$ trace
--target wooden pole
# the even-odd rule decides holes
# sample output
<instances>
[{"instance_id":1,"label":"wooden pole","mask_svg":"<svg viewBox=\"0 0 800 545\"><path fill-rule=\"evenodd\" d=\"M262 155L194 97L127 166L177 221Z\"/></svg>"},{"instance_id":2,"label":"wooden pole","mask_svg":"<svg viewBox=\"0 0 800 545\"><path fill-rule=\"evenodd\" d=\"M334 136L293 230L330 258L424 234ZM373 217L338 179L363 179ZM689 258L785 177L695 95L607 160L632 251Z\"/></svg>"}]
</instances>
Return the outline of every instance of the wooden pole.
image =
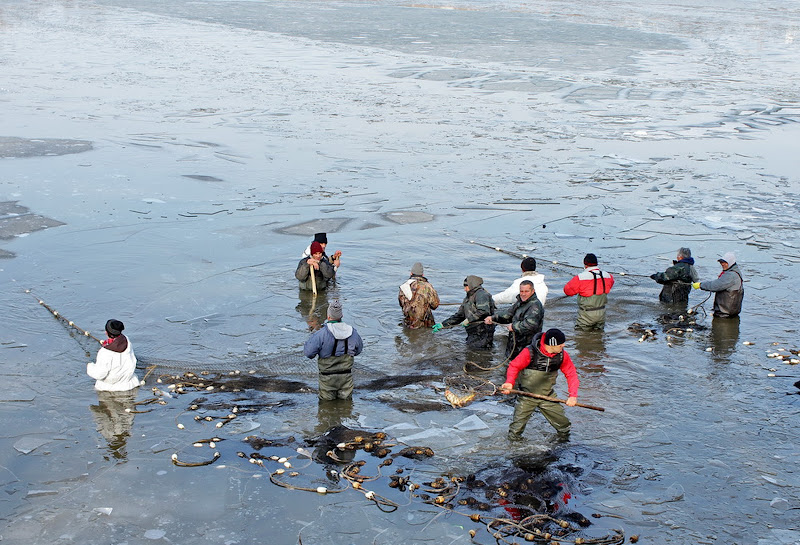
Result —
<instances>
[{"instance_id":1,"label":"wooden pole","mask_svg":"<svg viewBox=\"0 0 800 545\"><path fill-rule=\"evenodd\" d=\"M566 404L566 400L522 391L514 389L512 389L507 392L527 397ZM575 407L576 406L580 407L594 410L604 412L605 408L580 403L576 403Z\"/></svg>"}]
</instances>

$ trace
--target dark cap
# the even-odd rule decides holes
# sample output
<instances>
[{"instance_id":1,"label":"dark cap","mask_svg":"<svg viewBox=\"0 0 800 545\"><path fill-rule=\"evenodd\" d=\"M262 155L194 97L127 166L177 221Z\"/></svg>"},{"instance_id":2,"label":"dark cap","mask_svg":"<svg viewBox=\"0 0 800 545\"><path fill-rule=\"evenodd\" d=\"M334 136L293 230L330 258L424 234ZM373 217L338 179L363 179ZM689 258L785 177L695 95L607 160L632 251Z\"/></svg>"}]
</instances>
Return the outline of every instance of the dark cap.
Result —
<instances>
[{"instance_id":1,"label":"dark cap","mask_svg":"<svg viewBox=\"0 0 800 545\"><path fill-rule=\"evenodd\" d=\"M106 322L105 328L106 332L112 337L116 337L120 335L124 329L124 324L120 321L115 319L111 319Z\"/></svg>"},{"instance_id":2,"label":"dark cap","mask_svg":"<svg viewBox=\"0 0 800 545\"><path fill-rule=\"evenodd\" d=\"M546 345L553 346L564 344L566 340L565 335L560 329L553 328L546 331L544 335L544 342Z\"/></svg>"},{"instance_id":3,"label":"dark cap","mask_svg":"<svg viewBox=\"0 0 800 545\"><path fill-rule=\"evenodd\" d=\"M521 269L526 272L529 271L536 271L536 262L535 258L531 257L525 257L521 263Z\"/></svg>"},{"instance_id":4,"label":"dark cap","mask_svg":"<svg viewBox=\"0 0 800 545\"><path fill-rule=\"evenodd\" d=\"M586 265L597 265L598 263L597 257L595 254L591 253L587 253L583 261L585 266Z\"/></svg>"},{"instance_id":5,"label":"dark cap","mask_svg":"<svg viewBox=\"0 0 800 545\"><path fill-rule=\"evenodd\" d=\"M327 241L328 242L326 233L316 233L314 236L314 241L319 243L322 244L327 244Z\"/></svg>"}]
</instances>

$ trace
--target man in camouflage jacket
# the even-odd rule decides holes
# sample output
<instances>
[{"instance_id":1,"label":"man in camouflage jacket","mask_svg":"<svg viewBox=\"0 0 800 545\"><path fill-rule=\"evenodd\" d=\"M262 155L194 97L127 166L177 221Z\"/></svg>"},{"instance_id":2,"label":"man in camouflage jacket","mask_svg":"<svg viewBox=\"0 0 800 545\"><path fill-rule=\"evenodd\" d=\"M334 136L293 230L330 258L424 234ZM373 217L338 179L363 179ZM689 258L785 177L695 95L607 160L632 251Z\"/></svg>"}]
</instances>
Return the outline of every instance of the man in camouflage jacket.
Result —
<instances>
[{"instance_id":1,"label":"man in camouflage jacket","mask_svg":"<svg viewBox=\"0 0 800 545\"><path fill-rule=\"evenodd\" d=\"M423 275L423 265L418 262L412 266L410 278L400 286L398 300L404 316L403 326L413 329L431 327L436 323L431 310L438 308L440 302L437 292Z\"/></svg>"}]
</instances>

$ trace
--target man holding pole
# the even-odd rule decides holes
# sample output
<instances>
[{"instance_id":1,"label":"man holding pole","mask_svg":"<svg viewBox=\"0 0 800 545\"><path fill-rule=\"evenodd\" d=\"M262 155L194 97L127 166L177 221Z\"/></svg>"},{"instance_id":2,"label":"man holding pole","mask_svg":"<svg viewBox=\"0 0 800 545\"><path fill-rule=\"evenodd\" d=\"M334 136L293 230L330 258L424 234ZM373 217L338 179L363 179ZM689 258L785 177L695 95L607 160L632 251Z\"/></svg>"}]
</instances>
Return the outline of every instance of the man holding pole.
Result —
<instances>
[{"instance_id":1,"label":"man holding pole","mask_svg":"<svg viewBox=\"0 0 800 545\"><path fill-rule=\"evenodd\" d=\"M334 266L330 262L324 254L324 251L320 243L315 241L310 246L311 256L307 258L302 258L298 264L295 274L301 290L313 290L315 294L317 290L326 290L328 281L334 278L335 274Z\"/></svg>"},{"instance_id":2,"label":"man holding pole","mask_svg":"<svg viewBox=\"0 0 800 545\"><path fill-rule=\"evenodd\" d=\"M509 394L518 380L519 391L551 397L555 396L554 389L559 369L567 379L568 393L567 406L576 406L577 400L579 381L575 367L568 353L564 351L565 335L561 330L553 328L535 336L532 343L510 362L507 372L505 383L500 388L501 393ZM556 430L558 439L564 441L568 440L571 424L559 403L530 397L518 396L516 401L514 414L508 432L508 440L519 441L532 414L537 408Z\"/></svg>"}]
</instances>

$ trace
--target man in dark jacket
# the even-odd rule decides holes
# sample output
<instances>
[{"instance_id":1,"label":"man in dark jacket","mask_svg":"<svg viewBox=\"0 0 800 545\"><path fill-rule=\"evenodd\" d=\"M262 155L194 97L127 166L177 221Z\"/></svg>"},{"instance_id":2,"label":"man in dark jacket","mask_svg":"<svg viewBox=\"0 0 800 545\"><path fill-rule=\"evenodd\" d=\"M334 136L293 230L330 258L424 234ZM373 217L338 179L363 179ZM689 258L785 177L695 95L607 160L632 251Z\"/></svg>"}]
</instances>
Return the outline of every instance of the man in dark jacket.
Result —
<instances>
[{"instance_id":1,"label":"man in dark jacket","mask_svg":"<svg viewBox=\"0 0 800 545\"><path fill-rule=\"evenodd\" d=\"M450 327L466 321L467 347L474 349L492 349L495 324L489 325L484 323L485 318L492 315L496 309L490 293L482 287L483 279L477 276L471 275L464 279L464 289L466 295L458 311L443 322L434 324L432 328L435 333L445 327Z\"/></svg>"},{"instance_id":2,"label":"man in dark jacket","mask_svg":"<svg viewBox=\"0 0 800 545\"><path fill-rule=\"evenodd\" d=\"M533 282L529 280L523 280L519 287L519 292L513 305L502 312L495 313L484 320L484 324L506 324L509 333L505 352L505 356L509 361L514 358L531 343L535 334L541 332L543 319L543 307L534 290Z\"/></svg>"},{"instance_id":3,"label":"man in dark jacket","mask_svg":"<svg viewBox=\"0 0 800 545\"><path fill-rule=\"evenodd\" d=\"M732 318L738 316L741 311L744 293L743 278L736 262L736 258L734 252L727 252L718 261L722 267L722 271L716 280L704 282L696 282L691 285L695 288L716 293L712 312L714 317L725 318Z\"/></svg>"},{"instance_id":4,"label":"man in dark jacket","mask_svg":"<svg viewBox=\"0 0 800 545\"><path fill-rule=\"evenodd\" d=\"M683 247L678 250L676 258L672 266L668 268L662 273L656 273L650 276L650 278L663 285L659 298L661 302L668 303L688 303L691 284L698 281L699 277L694 267L694 260L691 256L691 252L689 248Z\"/></svg>"},{"instance_id":5,"label":"man in dark jacket","mask_svg":"<svg viewBox=\"0 0 800 545\"><path fill-rule=\"evenodd\" d=\"M363 342L357 331L351 326L341 321L343 316L342 306L338 300L333 300L328 307L328 320L325 326L314 333L306 342L304 346L304 355L309 358L319 357L318 361L319 379L319 400L351 399L354 387L352 372L354 357L360 354L363 348Z\"/></svg>"}]
</instances>

